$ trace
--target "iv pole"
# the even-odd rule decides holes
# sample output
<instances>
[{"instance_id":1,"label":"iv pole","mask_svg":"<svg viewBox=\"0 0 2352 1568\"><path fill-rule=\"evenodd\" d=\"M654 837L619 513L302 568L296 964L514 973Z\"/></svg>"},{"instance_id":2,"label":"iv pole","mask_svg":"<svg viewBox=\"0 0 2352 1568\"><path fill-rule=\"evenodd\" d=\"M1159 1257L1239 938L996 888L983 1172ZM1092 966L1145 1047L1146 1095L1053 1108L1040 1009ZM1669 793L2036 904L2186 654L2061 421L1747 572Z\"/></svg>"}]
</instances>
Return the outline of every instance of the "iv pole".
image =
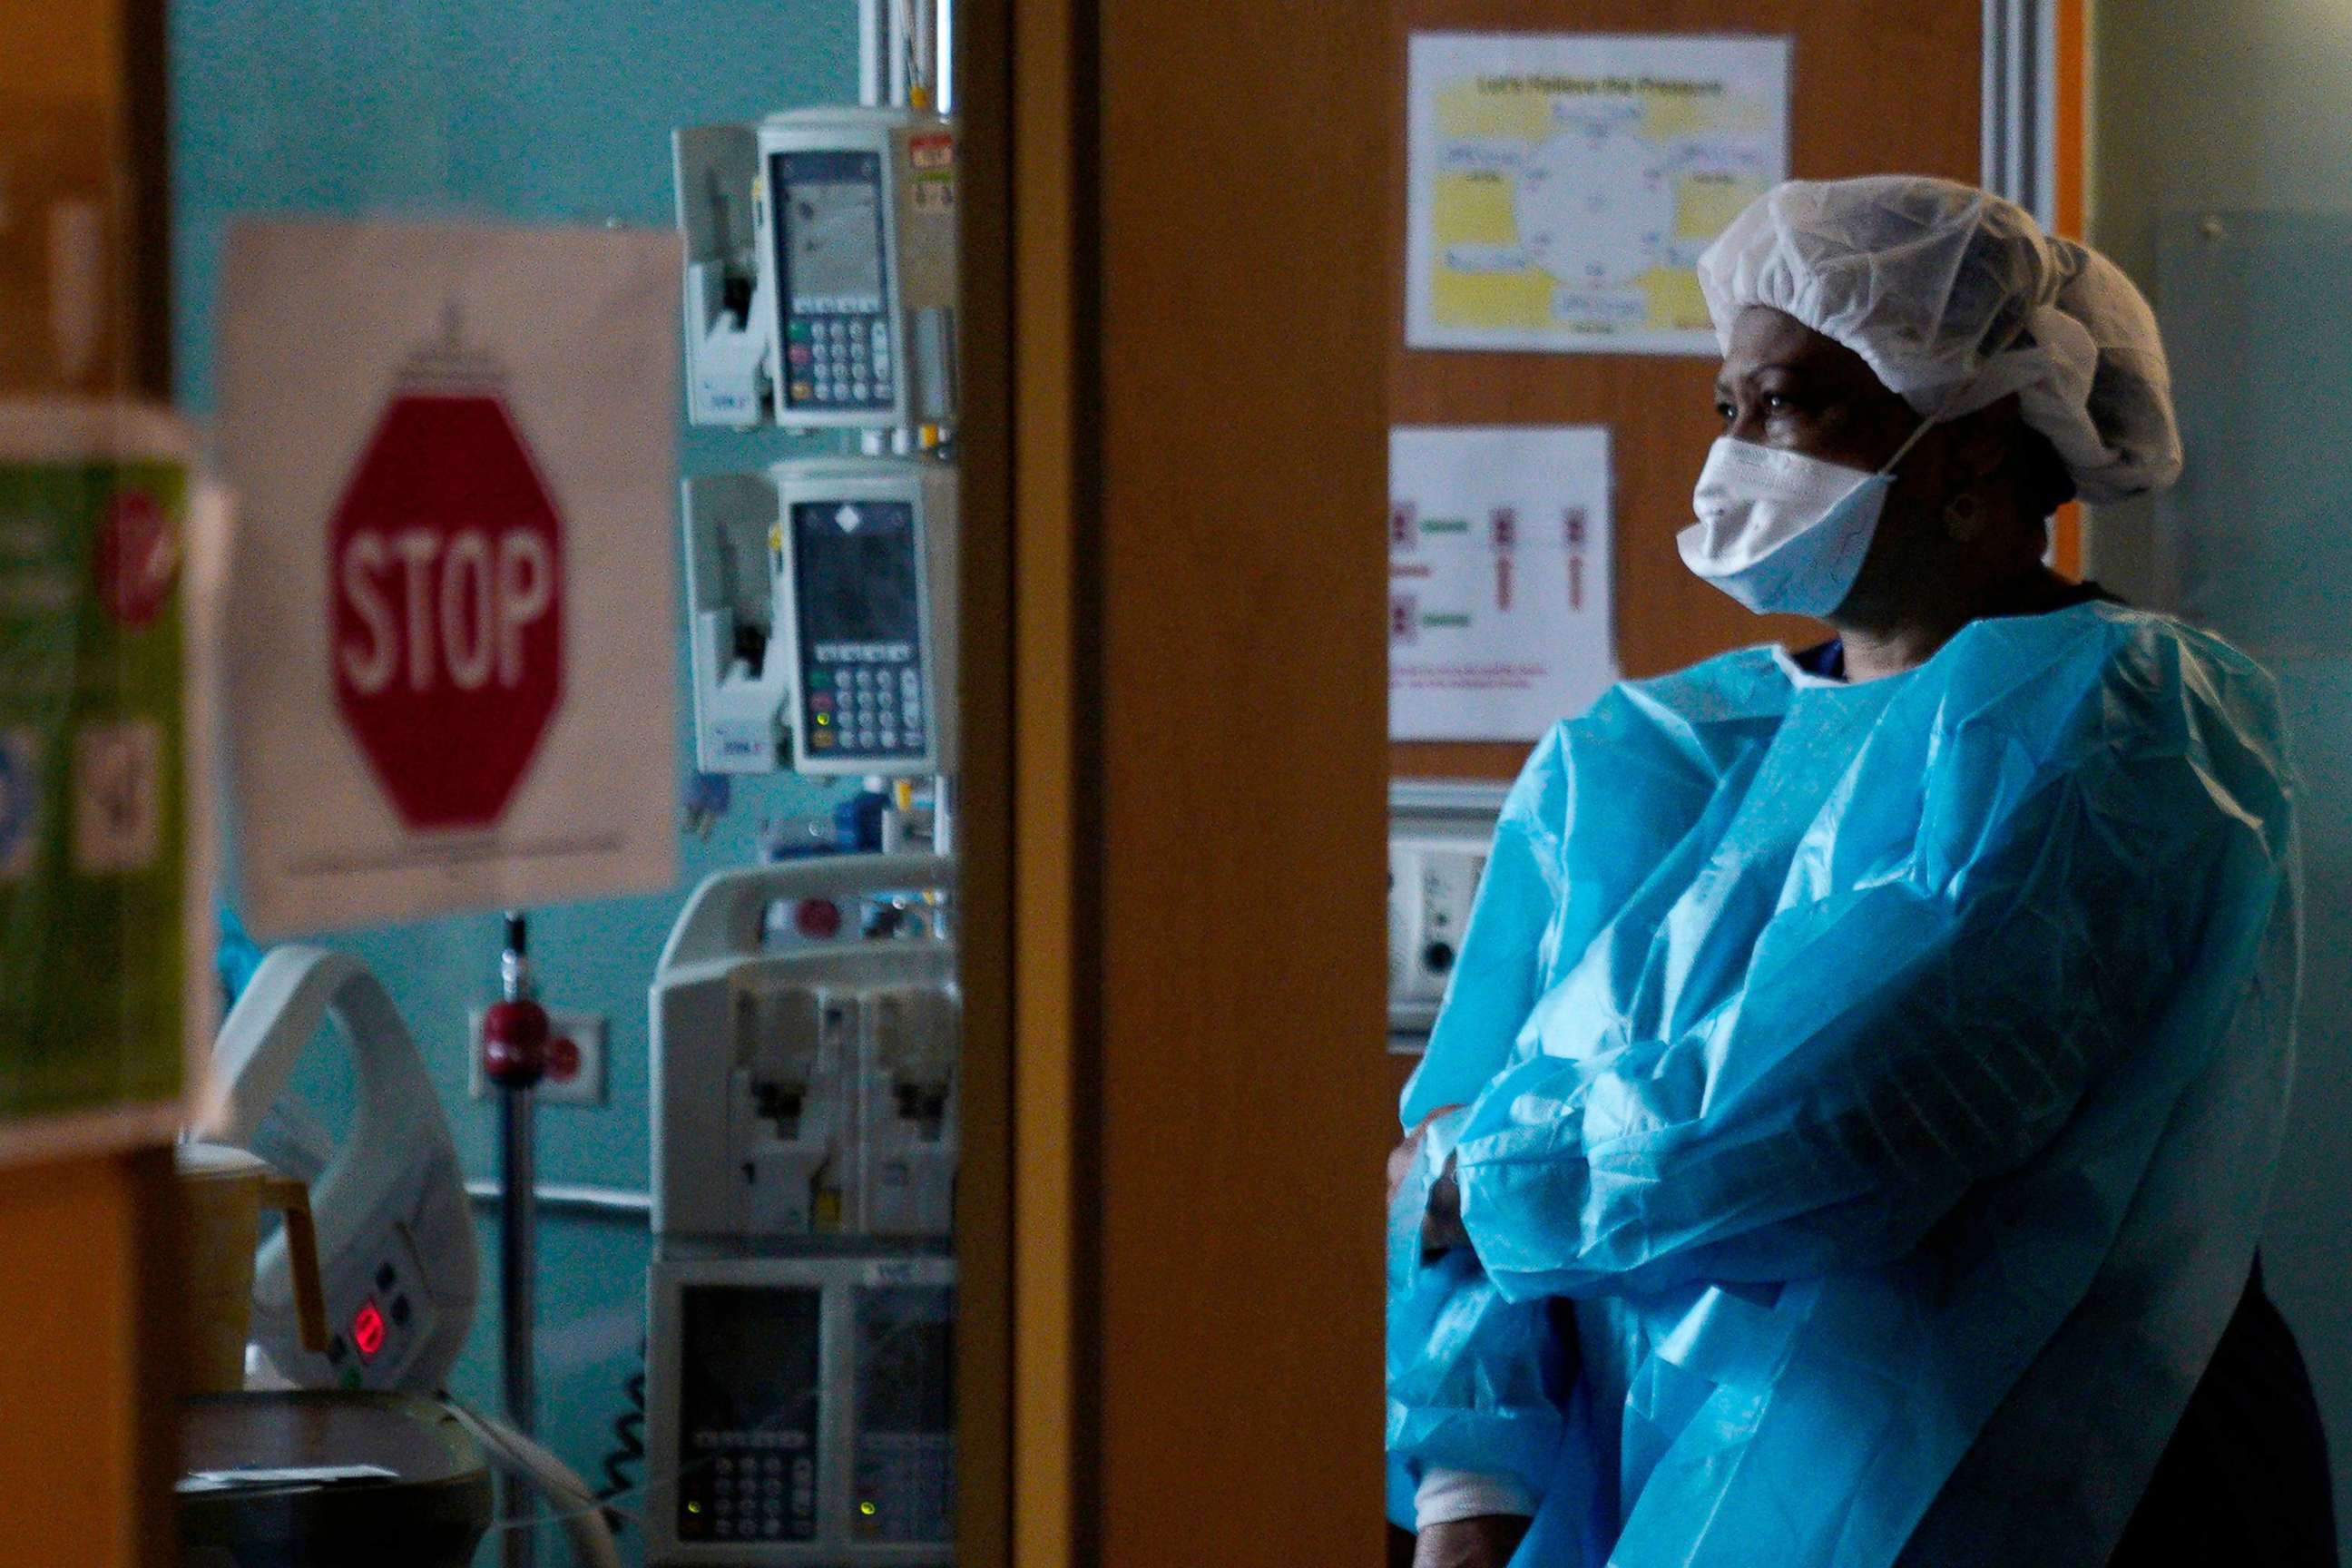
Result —
<instances>
[{"instance_id":1,"label":"iv pole","mask_svg":"<svg viewBox=\"0 0 2352 1568\"><path fill-rule=\"evenodd\" d=\"M505 915L505 944L500 962L502 999L485 1014L480 1048L484 1077L497 1087L499 1113L499 1274L501 1369L507 1420L525 1439L535 1436L534 1321L535 1317L535 1089L544 1072L550 1030L548 1016L532 995L526 916L519 910ZM536 1568L536 1534L523 1521L536 1504L532 1492L509 1473L502 1485L502 1561L506 1568Z\"/></svg>"}]
</instances>

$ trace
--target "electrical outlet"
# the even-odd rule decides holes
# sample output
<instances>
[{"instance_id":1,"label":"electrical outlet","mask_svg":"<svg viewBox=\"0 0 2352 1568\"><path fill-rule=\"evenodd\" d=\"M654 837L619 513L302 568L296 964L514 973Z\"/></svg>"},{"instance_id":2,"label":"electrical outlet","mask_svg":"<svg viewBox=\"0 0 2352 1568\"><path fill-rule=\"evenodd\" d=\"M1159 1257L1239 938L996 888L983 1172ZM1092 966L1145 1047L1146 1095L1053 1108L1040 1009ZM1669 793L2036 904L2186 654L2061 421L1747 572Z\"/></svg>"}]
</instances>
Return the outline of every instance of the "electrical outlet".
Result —
<instances>
[{"instance_id":1,"label":"electrical outlet","mask_svg":"<svg viewBox=\"0 0 2352 1568\"><path fill-rule=\"evenodd\" d=\"M547 1071L536 1089L539 1103L602 1106L606 1102L606 1047L609 1021L602 1015L550 1007L551 1038ZM492 1087L482 1074L481 1044L486 1008L476 1008L469 1011L470 1065L469 1086L472 1098L482 1100L491 1096Z\"/></svg>"}]
</instances>

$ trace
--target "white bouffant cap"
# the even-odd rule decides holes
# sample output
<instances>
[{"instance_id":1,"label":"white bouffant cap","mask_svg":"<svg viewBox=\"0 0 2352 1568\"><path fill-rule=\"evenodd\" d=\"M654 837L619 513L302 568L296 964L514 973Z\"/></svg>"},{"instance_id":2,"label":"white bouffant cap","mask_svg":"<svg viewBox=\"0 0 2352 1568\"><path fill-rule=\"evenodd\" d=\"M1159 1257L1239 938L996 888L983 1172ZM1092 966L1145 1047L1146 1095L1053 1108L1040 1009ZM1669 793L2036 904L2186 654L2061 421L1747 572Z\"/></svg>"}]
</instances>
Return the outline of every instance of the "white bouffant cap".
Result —
<instances>
[{"instance_id":1,"label":"white bouffant cap","mask_svg":"<svg viewBox=\"0 0 2352 1568\"><path fill-rule=\"evenodd\" d=\"M1924 176L1883 176L1832 182L1785 182L1749 205L1701 256L1696 270L1719 339L1726 345L1739 310L1759 304L1779 310L1859 354L1885 384L1927 417L1954 419L2016 393L2025 422L2048 438L2086 501L2107 502L2164 488L2179 475L2182 458L2166 358L2151 309L2131 280L2102 254L2048 234L2019 205L1972 186Z\"/></svg>"}]
</instances>

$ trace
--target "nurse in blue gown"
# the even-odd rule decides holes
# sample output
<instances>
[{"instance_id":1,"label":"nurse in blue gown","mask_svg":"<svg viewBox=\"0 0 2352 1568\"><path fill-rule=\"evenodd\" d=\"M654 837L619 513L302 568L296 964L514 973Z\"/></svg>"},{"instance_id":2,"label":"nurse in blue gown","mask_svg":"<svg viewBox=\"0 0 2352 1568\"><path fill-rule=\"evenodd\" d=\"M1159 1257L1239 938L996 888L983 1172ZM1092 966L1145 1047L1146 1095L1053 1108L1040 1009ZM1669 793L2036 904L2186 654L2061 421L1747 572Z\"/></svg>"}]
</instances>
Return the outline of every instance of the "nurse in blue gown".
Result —
<instances>
[{"instance_id":1,"label":"nurse in blue gown","mask_svg":"<svg viewBox=\"0 0 2352 1568\"><path fill-rule=\"evenodd\" d=\"M2256 1243L2292 1075L2299 949L2294 783L2270 677L2219 638L2058 577L2043 564L2048 516L2070 498L2110 502L2169 484L2182 463L2161 344L2147 304L2113 265L1980 190L1920 178L1781 185L1737 219L1699 266L1722 347L1719 439L1700 471L1684 562L1753 610L1822 616L1837 636L1800 654L1759 647L1615 689L1539 743L1508 799L1446 1003L1402 1109L1410 1136L1391 1161L1388 1417L1391 1513L1423 1568L1886 1568L1887 1564L2334 1563L2324 1444L2294 1342L2262 1292Z\"/></svg>"}]
</instances>

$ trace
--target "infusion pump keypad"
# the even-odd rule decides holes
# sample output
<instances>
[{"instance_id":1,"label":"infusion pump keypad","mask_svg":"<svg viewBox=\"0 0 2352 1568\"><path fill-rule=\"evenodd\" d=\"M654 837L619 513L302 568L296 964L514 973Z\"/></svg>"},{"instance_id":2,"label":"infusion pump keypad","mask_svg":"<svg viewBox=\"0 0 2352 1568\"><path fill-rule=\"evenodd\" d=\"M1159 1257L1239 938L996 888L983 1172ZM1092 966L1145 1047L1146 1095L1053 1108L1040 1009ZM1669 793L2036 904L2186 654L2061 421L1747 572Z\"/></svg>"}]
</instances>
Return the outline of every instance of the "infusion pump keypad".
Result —
<instances>
[{"instance_id":1,"label":"infusion pump keypad","mask_svg":"<svg viewBox=\"0 0 2352 1568\"><path fill-rule=\"evenodd\" d=\"M882 642L828 642L816 644L806 675L810 748L816 753L844 758L919 759L929 752L927 699L913 644L896 640Z\"/></svg>"},{"instance_id":2,"label":"infusion pump keypad","mask_svg":"<svg viewBox=\"0 0 2352 1568\"><path fill-rule=\"evenodd\" d=\"M697 1461L681 1479L680 1537L695 1541L809 1541L817 1535L816 1461L806 1450L795 1451L789 1446L805 1442L805 1435L795 1431L698 1434Z\"/></svg>"},{"instance_id":3,"label":"infusion pump keypad","mask_svg":"<svg viewBox=\"0 0 2352 1568\"><path fill-rule=\"evenodd\" d=\"M895 405L898 361L885 315L856 311L844 314L794 314L787 323L788 400L791 406L803 409L886 410Z\"/></svg>"}]
</instances>

